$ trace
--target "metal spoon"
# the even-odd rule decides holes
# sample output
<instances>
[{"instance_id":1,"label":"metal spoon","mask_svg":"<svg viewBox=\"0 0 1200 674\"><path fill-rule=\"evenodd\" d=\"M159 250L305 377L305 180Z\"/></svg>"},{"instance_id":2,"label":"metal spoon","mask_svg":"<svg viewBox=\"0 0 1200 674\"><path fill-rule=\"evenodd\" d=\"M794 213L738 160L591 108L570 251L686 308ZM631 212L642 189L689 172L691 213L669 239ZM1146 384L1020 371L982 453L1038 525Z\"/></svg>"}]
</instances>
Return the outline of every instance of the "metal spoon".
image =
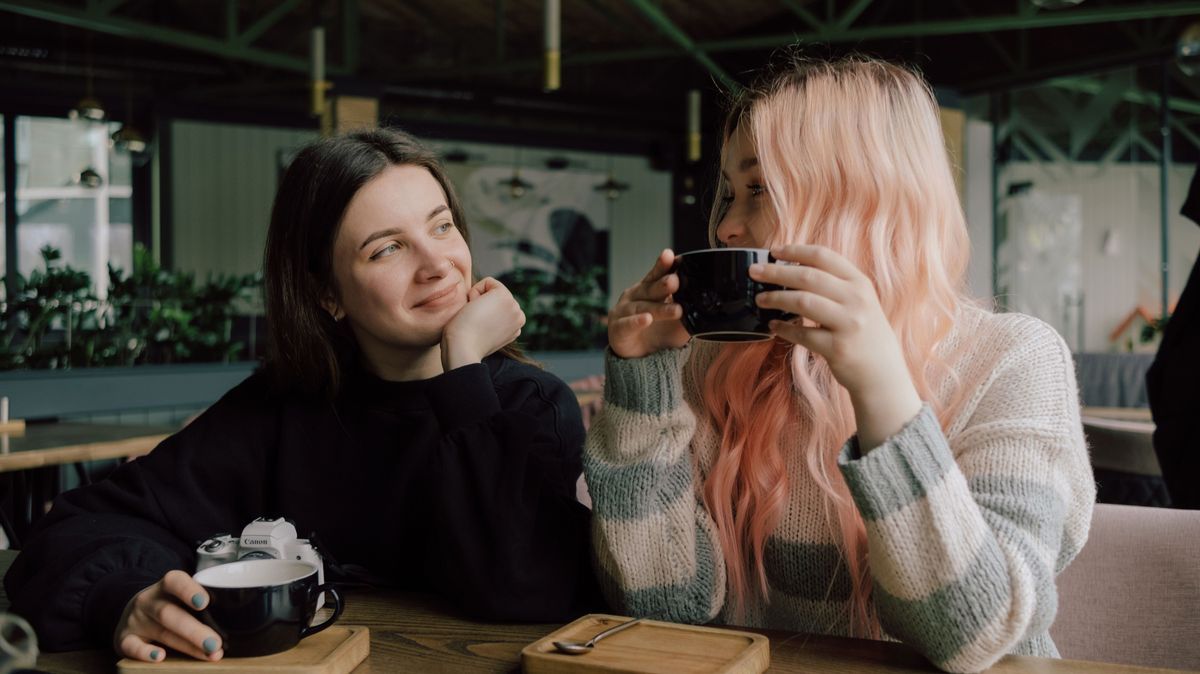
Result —
<instances>
[{"instance_id":1,"label":"metal spoon","mask_svg":"<svg viewBox=\"0 0 1200 674\"><path fill-rule=\"evenodd\" d=\"M586 642L557 641L553 642L554 647L560 652L573 655L578 655L586 653L590 651L598 641L608 636L625 629L641 621L643 618L636 618L607 629L597 634Z\"/></svg>"}]
</instances>

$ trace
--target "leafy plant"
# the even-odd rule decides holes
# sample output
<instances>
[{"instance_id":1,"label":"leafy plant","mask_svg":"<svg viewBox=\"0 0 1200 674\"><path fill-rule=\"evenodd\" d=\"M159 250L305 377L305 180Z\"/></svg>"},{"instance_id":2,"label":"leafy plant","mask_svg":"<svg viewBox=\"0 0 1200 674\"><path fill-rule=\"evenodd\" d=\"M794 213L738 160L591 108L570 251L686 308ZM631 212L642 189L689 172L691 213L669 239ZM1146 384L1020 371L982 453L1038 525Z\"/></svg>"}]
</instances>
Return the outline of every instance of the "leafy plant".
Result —
<instances>
[{"instance_id":1,"label":"leafy plant","mask_svg":"<svg viewBox=\"0 0 1200 674\"><path fill-rule=\"evenodd\" d=\"M56 264L62 256L49 246L41 251L46 271L36 270L26 279L16 274L17 291L0 316L0 368L54 368L159 363L227 361L235 358L242 345L231 339L230 326L237 300L247 299L262 282L256 275L218 277L197 285L193 274L161 269L142 245L136 245L132 272L128 277L110 265L108 298L101 302L93 291L88 273Z\"/></svg>"},{"instance_id":2,"label":"leafy plant","mask_svg":"<svg viewBox=\"0 0 1200 674\"><path fill-rule=\"evenodd\" d=\"M558 274L525 268L519 268L504 275L500 280L509 288L526 314L526 324L522 331L521 342L527 349L535 351L596 349L604 346L606 329L603 319L607 312L607 298L600 283L605 271L602 267L596 266L578 271L560 266Z\"/></svg>"}]
</instances>

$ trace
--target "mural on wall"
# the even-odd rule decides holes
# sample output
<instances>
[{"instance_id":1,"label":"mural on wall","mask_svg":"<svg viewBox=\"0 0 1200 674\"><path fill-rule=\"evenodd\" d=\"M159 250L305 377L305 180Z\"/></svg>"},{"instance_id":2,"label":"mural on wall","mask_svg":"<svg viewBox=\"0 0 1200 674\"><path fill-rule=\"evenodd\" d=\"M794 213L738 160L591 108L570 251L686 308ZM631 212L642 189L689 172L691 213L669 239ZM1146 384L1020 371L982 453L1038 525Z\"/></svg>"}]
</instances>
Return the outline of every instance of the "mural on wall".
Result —
<instances>
[{"instance_id":1,"label":"mural on wall","mask_svg":"<svg viewBox=\"0 0 1200 674\"><path fill-rule=\"evenodd\" d=\"M477 277L494 276L507 285L524 307L528 321L521 340L531 350L600 348L603 344L609 269L608 242L609 201L595 187L605 181L605 174L594 171L523 169L516 173L511 166L447 164L447 171L462 200L470 228L474 270Z\"/></svg>"}]
</instances>

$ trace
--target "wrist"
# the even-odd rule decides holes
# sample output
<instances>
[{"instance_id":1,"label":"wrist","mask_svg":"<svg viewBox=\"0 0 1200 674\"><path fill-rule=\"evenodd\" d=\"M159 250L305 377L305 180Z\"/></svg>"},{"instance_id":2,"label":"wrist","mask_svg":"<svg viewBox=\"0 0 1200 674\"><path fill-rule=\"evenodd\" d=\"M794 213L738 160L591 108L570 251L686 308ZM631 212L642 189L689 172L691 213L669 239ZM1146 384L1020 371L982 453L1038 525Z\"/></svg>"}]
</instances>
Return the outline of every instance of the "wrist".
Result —
<instances>
[{"instance_id":1,"label":"wrist","mask_svg":"<svg viewBox=\"0 0 1200 674\"><path fill-rule=\"evenodd\" d=\"M441 358L444 371L449 371L465 365L481 362L482 356L469 346L466 339L457 338L448 332L443 338L441 345Z\"/></svg>"},{"instance_id":2,"label":"wrist","mask_svg":"<svg viewBox=\"0 0 1200 674\"><path fill-rule=\"evenodd\" d=\"M920 412L923 402L910 379L898 384L878 386L870 390L851 392L850 396L855 413L859 445L863 454L883 444L886 440L902 430L905 425Z\"/></svg>"}]
</instances>

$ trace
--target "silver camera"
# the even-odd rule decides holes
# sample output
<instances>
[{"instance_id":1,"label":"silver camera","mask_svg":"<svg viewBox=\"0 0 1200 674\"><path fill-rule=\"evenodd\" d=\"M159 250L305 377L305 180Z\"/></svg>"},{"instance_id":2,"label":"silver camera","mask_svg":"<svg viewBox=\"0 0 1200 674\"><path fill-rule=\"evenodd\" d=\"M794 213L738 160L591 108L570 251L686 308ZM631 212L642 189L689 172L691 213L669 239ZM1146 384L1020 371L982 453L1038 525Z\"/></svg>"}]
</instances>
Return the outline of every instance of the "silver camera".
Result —
<instances>
[{"instance_id":1,"label":"silver camera","mask_svg":"<svg viewBox=\"0 0 1200 674\"><path fill-rule=\"evenodd\" d=\"M324 566L319 550L307 539L300 539L293 523L281 517L272 519L260 517L245 526L239 538L225 534L212 537L200 544L197 550L197 572L206 568L230 562L249 559L284 559L306 561L318 568L318 584L324 584ZM323 606L323 595L318 601L318 608Z\"/></svg>"}]
</instances>

